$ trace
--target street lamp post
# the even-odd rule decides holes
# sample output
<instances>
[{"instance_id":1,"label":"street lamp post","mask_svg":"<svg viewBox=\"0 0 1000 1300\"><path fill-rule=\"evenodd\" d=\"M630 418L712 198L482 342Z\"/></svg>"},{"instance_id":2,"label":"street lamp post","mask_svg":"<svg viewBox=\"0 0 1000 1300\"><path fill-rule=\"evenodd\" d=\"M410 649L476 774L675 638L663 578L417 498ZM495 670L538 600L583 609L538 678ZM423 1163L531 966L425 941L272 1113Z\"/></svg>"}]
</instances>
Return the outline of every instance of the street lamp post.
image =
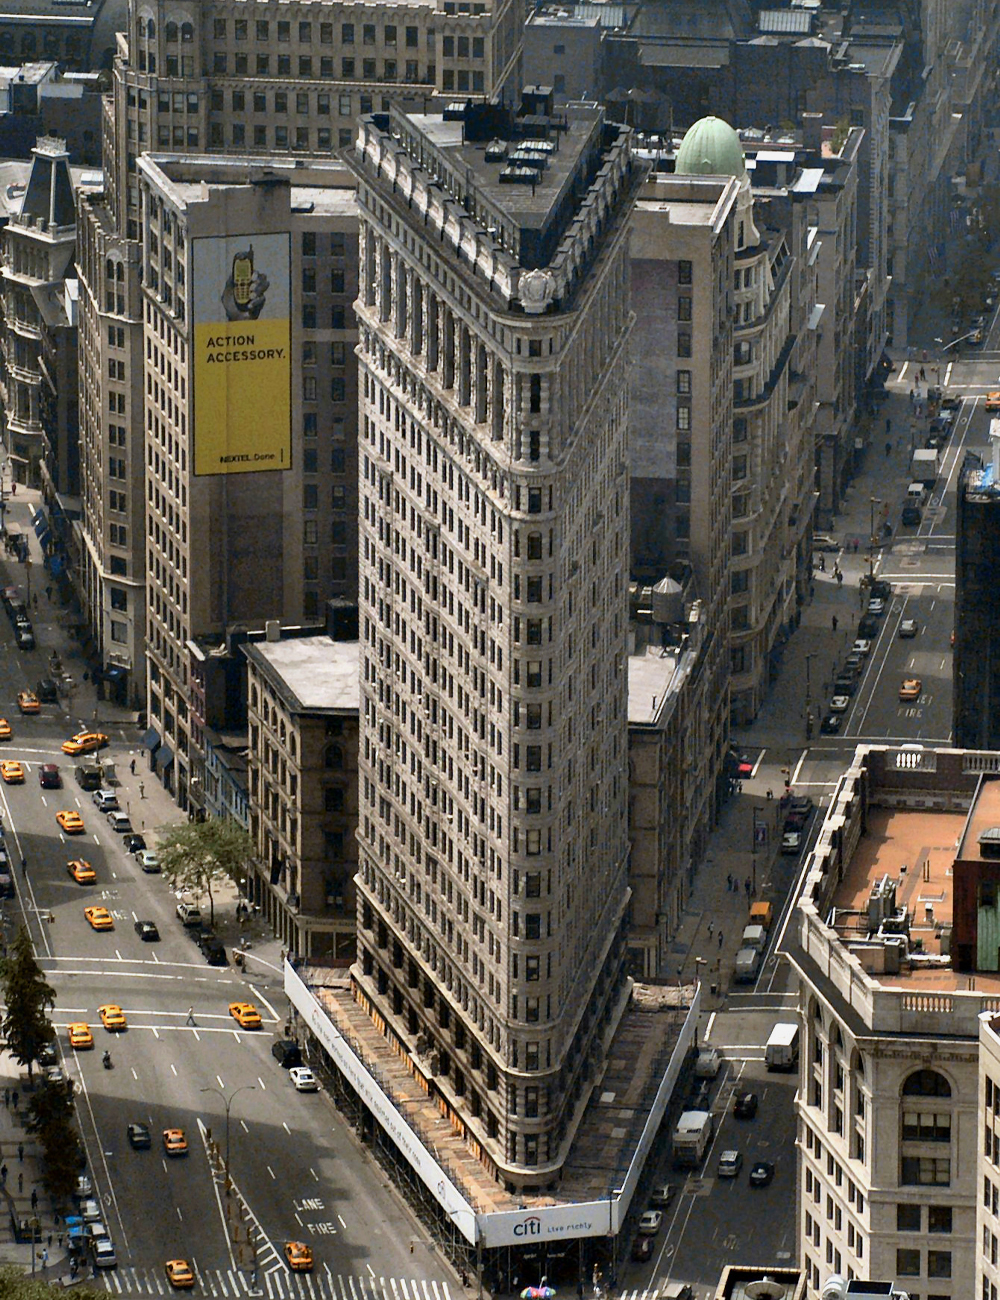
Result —
<instances>
[{"instance_id":1,"label":"street lamp post","mask_svg":"<svg viewBox=\"0 0 1000 1300\"><path fill-rule=\"evenodd\" d=\"M875 507L882 504L882 499L873 496L870 499L870 529L869 552L869 575L870 581L874 581L874 560L876 540L875 531Z\"/></svg>"},{"instance_id":2,"label":"street lamp post","mask_svg":"<svg viewBox=\"0 0 1000 1300\"><path fill-rule=\"evenodd\" d=\"M222 1099L225 1111L225 1154L224 1158L227 1196L230 1192L231 1183L230 1174L230 1114L233 1101L241 1092L255 1090L255 1085L244 1085L234 1090L227 1099L225 1094L219 1089L210 1087L204 1087L199 1090L203 1093L212 1092Z\"/></svg>"}]
</instances>

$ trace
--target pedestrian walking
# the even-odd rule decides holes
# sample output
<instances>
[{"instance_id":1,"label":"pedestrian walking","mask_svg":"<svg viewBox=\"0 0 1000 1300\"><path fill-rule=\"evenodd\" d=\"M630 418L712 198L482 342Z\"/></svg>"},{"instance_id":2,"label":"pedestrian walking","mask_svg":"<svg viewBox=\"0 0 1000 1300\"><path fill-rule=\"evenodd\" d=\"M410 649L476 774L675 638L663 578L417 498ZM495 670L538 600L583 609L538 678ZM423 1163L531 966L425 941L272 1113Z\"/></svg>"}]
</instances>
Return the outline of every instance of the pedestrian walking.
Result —
<instances>
[{"instance_id":1,"label":"pedestrian walking","mask_svg":"<svg viewBox=\"0 0 1000 1300\"><path fill-rule=\"evenodd\" d=\"M838 629L838 618L836 614L834 614L831 619L832 631L835 633Z\"/></svg>"},{"instance_id":2,"label":"pedestrian walking","mask_svg":"<svg viewBox=\"0 0 1000 1300\"><path fill-rule=\"evenodd\" d=\"M23 1192L23 1172L18 1172L18 1192L19 1194Z\"/></svg>"},{"instance_id":3,"label":"pedestrian walking","mask_svg":"<svg viewBox=\"0 0 1000 1300\"><path fill-rule=\"evenodd\" d=\"M19 1094L17 1089L14 1089L11 1094L11 1102L13 1110L16 1112L18 1108L19 1098Z\"/></svg>"},{"instance_id":4,"label":"pedestrian walking","mask_svg":"<svg viewBox=\"0 0 1000 1300\"><path fill-rule=\"evenodd\" d=\"M47 1267L49 1257L47 1248L43 1248L41 1257L42 1259L42 1266L43 1268Z\"/></svg>"},{"instance_id":5,"label":"pedestrian walking","mask_svg":"<svg viewBox=\"0 0 1000 1300\"><path fill-rule=\"evenodd\" d=\"M23 1163L24 1153L24 1145L22 1141L18 1145L17 1150L18 1158L19 1162Z\"/></svg>"},{"instance_id":6,"label":"pedestrian walking","mask_svg":"<svg viewBox=\"0 0 1000 1300\"><path fill-rule=\"evenodd\" d=\"M186 1023L189 1026L195 1026L196 1023L193 1010L193 1006L189 1006L187 1014Z\"/></svg>"},{"instance_id":7,"label":"pedestrian walking","mask_svg":"<svg viewBox=\"0 0 1000 1300\"><path fill-rule=\"evenodd\" d=\"M922 365L919 372L919 376L922 382L926 380L925 370Z\"/></svg>"},{"instance_id":8,"label":"pedestrian walking","mask_svg":"<svg viewBox=\"0 0 1000 1300\"><path fill-rule=\"evenodd\" d=\"M835 575L838 587L842 587L844 579L842 571L838 569Z\"/></svg>"},{"instance_id":9,"label":"pedestrian walking","mask_svg":"<svg viewBox=\"0 0 1000 1300\"><path fill-rule=\"evenodd\" d=\"M32 1210L36 1210L38 1205L38 1196L37 1189L33 1188L32 1191L30 1201Z\"/></svg>"},{"instance_id":10,"label":"pedestrian walking","mask_svg":"<svg viewBox=\"0 0 1000 1300\"><path fill-rule=\"evenodd\" d=\"M714 924L710 921L708 924L708 934L710 938L713 935L714 929Z\"/></svg>"},{"instance_id":11,"label":"pedestrian walking","mask_svg":"<svg viewBox=\"0 0 1000 1300\"><path fill-rule=\"evenodd\" d=\"M46 585L45 592L47 600L51 601L52 589L51 585Z\"/></svg>"},{"instance_id":12,"label":"pedestrian walking","mask_svg":"<svg viewBox=\"0 0 1000 1300\"><path fill-rule=\"evenodd\" d=\"M891 418L887 418L885 422L885 431L887 435L891 433Z\"/></svg>"},{"instance_id":13,"label":"pedestrian walking","mask_svg":"<svg viewBox=\"0 0 1000 1300\"><path fill-rule=\"evenodd\" d=\"M748 900L751 893L752 886L752 882L750 876L745 877L744 887Z\"/></svg>"},{"instance_id":14,"label":"pedestrian walking","mask_svg":"<svg viewBox=\"0 0 1000 1300\"><path fill-rule=\"evenodd\" d=\"M3 1095L3 1100L5 1108L8 1108L10 1103L10 1089L5 1087Z\"/></svg>"},{"instance_id":15,"label":"pedestrian walking","mask_svg":"<svg viewBox=\"0 0 1000 1300\"><path fill-rule=\"evenodd\" d=\"M891 440L887 440L885 444L885 455L887 458L890 456L892 449L892 444Z\"/></svg>"},{"instance_id":16,"label":"pedestrian walking","mask_svg":"<svg viewBox=\"0 0 1000 1300\"><path fill-rule=\"evenodd\" d=\"M78 1262L75 1256L70 1260L70 1275L73 1279L76 1277L78 1270Z\"/></svg>"},{"instance_id":17,"label":"pedestrian walking","mask_svg":"<svg viewBox=\"0 0 1000 1300\"><path fill-rule=\"evenodd\" d=\"M130 771L133 776L135 775L136 765L134 757L130 763Z\"/></svg>"},{"instance_id":18,"label":"pedestrian walking","mask_svg":"<svg viewBox=\"0 0 1000 1300\"><path fill-rule=\"evenodd\" d=\"M723 945L724 935L720 929L718 936L718 946L720 950Z\"/></svg>"},{"instance_id":19,"label":"pedestrian walking","mask_svg":"<svg viewBox=\"0 0 1000 1300\"><path fill-rule=\"evenodd\" d=\"M0 1167L0 1185L5 1186L8 1174L8 1168L5 1162Z\"/></svg>"},{"instance_id":20,"label":"pedestrian walking","mask_svg":"<svg viewBox=\"0 0 1000 1300\"><path fill-rule=\"evenodd\" d=\"M727 890L731 892L732 891L733 879L732 873L727 873Z\"/></svg>"},{"instance_id":21,"label":"pedestrian walking","mask_svg":"<svg viewBox=\"0 0 1000 1300\"><path fill-rule=\"evenodd\" d=\"M143 799L145 798L145 793L144 784L141 780L138 784L140 798Z\"/></svg>"}]
</instances>

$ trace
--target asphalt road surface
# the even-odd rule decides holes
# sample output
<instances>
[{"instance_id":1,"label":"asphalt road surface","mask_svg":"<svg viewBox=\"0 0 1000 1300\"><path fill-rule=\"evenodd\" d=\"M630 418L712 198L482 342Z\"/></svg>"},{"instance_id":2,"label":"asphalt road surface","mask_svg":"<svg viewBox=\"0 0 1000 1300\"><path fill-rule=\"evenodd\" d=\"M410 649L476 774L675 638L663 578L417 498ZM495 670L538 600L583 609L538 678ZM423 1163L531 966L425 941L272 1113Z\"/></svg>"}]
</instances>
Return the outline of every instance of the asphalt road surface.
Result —
<instances>
[{"instance_id":1,"label":"asphalt road surface","mask_svg":"<svg viewBox=\"0 0 1000 1300\"><path fill-rule=\"evenodd\" d=\"M325 1094L298 1094L269 1050L288 1015L279 971L209 967L176 916L176 899L160 876L144 874L73 777L74 762L61 753L60 744L79 724L51 705L34 717L20 717L13 699L25 681L5 618L0 615L0 672L8 668L0 706L12 724L14 736L0 748L0 758L18 759L27 767L24 785L0 785L6 836L17 876L18 900L6 903L9 930L24 915L45 973L57 992L53 1016L67 1072L77 1086L77 1106L91 1173L119 1259L119 1269L102 1272L95 1280L112 1292L166 1294L164 1260L181 1256L194 1264L201 1294L239 1295L296 1296L335 1296L350 1300L390 1296L395 1300L447 1300L453 1281L405 1210L386 1190L387 1176L360 1150ZM208 1148L211 1134L223 1159L227 1142L225 1100L230 1102L229 1139L232 1179L248 1210L237 1212L240 1195L228 1195L217 1161L214 1174ZM313 1274L290 1274L282 1254L287 1240L308 1241L317 1260ZM228 1014L229 1002L251 1000L264 1018L260 1031L243 1031ZM67 1025L86 1020L94 1033L95 1049L75 1052L67 1045ZM98 1007L111 1001L124 1008L127 1031L113 1034L102 1028ZM166 1156L161 1135L167 1126L185 1129L189 1150L184 1158ZM65 784L61 790L41 790L36 771L41 762L59 762ZM125 1134L129 1122L145 1122L153 1133L150 1150L132 1150ZM97 870L96 884L79 885L66 870L71 858L85 858ZM104 905L114 918L114 930L96 932L85 919L84 907ZM83 814L86 832L67 837L54 815L65 808ZM133 927L139 919L155 921L162 939L143 943ZM123 738L112 734L111 757L121 761ZM102 1068L103 1048L112 1052L113 1069ZM247 1219L255 1229L256 1248L247 1243Z\"/></svg>"}]
</instances>

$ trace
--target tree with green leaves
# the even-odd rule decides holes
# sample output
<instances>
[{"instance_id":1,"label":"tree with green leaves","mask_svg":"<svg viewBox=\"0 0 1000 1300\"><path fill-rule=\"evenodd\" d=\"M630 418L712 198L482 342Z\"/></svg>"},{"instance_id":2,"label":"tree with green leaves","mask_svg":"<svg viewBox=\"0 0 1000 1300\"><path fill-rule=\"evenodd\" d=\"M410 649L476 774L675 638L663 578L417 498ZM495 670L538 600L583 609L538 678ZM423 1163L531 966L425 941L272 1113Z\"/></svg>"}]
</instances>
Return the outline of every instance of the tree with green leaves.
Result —
<instances>
[{"instance_id":1,"label":"tree with green leaves","mask_svg":"<svg viewBox=\"0 0 1000 1300\"><path fill-rule=\"evenodd\" d=\"M44 1046L54 1041L55 1034L47 1014L55 1005L55 990L49 985L37 963L30 937L25 927L21 926L4 959L0 971L0 987L6 1009L2 1022L2 1028L9 1049L19 1064L27 1066L30 1079L33 1065L37 1061Z\"/></svg>"},{"instance_id":2,"label":"tree with green leaves","mask_svg":"<svg viewBox=\"0 0 1000 1300\"><path fill-rule=\"evenodd\" d=\"M20 1267L5 1265L0 1267L0 1300L54 1300L54 1296L66 1294L60 1284L51 1284L42 1277L24 1273ZM107 1293L102 1289L98 1290L86 1284L73 1286L72 1292L76 1300L107 1300Z\"/></svg>"},{"instance_id":3,"label":"tree with green leaves","mask_svg":"<svg viewBox=\"0 0 1000 1300\"><path fill-rule=\"evenodd\" d=\"M28 1104L25 1126L28 1132L36 1135L42 1148L43 1168L43 1182L48 1192L57 1200L67 1200L75 1189L82 1151L80 1140L73 1123L73 1083L68 1079L59 1082L46 1083L33 1094Z\"/></svg>"},{"instance_id":4,"label":"tree with green leaves","mask_svg":"<svg viewBox=\"0 0 1000 1300\"><path fill-rule=\"evenodd\" d=\"M157 851L160 857L161 871L173 888L208 895L211 919L214 924L214 890L223 880L230 879L240 887L246 878L249 860L253 857L253 842L250 836L235 820L228 818L212 818L202 822L190 822L168 826L158 833Z\"/></svg>"}]
</instances>

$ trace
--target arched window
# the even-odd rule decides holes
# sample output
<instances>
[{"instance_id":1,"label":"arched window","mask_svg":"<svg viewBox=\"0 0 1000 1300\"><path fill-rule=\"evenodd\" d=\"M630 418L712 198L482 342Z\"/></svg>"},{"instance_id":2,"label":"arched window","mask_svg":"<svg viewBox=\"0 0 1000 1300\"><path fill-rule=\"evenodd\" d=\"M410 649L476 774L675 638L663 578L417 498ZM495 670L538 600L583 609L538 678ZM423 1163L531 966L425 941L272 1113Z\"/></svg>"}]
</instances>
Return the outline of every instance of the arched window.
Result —
<instances>
[{"instance_id":1,"label":"arched window","mask_svg":"<svg viewBox=\"0 0 1000 1300\"><path fill-rule=\"evenodd\" d=\"M947 1079L936 1071L926 1068L914 1072L908 1076L903 1085L903 1096L950 1097L952 1093L951 1087Z\"/></svg>"},{"instance_id":2,"label":"arched window","mask_svg":"<svg viewBox=\"0 0 1000 1300\"><path fill-rule=\"evenodd\" d=\"M259 699L257 686L255 685L251 687L251 707L257 712Z\"/></svg>"},{"instance_id":3,"label":"arched window","mask_svg":"<svg viewBox=\"0 0 1000 1300\"><path fill-rule=\"evenodd\" d=\"M165 34L166 43L178 43L178 25L172 21L166 23Z\"/></svg>"},{"instance_id":4,"label":"arched window","mask_svg":"<svg viewBox=\"0 0 1000 1300\"><path fill-rule=\"evenodd\" d=\"M343 753L340 745L329 745L326 750L324 756L325 768L330 769L339 770L343 768Z\"/></svg>"},{"instance_id":5,"label":"arched window","mask_svg":"<svg viewBox=\"0 0 1000 1300\"><path fill-rule=\"evenodd\" d=\"M106 277L112 280L114 279L115 271L115 267L113 259L109 258L106 261Z\"/></svg>"},{"instance_id":6,"label":"arched window","mask_svg":"<svg viewBox=\"0 0 1000 1300\"><path fill-rule=\"evenodd\" d=\"M146 37L146 18L140 17L138 21L138 33L140 37Z\"/></svg>"},{"instance_id":7,"label":"arched window","mask_svg":"<svg viewBox=\"0 0 1000 1300\"><path fill-rule=\"evenodd\" d=\"M156 27L155 22L151 17L148 22L147 34L150 40L154 39L156 34Z\"/></svg>"},{"instance_id":8,"label":"arched window","mask_svg":"<svg viewBox=\"0 0 1000 1300\"><path fill-rule=\"evenodd\" d=\"M122 282L124 281L124 272L123 263L117 262L116 264L115 277L117 281Z\"/></svg>"},{"instance_id":9,"label":"arched window","mask_svg":"<svg viewBox=\"0 0 1000 1300\"><path fill-rule=\"evenodd\" d=\"M181 32L181 37L182 43L192 43L194 39L194 34L193 25L189 22L182 23Z\"/></svg>"}]
</instances>

